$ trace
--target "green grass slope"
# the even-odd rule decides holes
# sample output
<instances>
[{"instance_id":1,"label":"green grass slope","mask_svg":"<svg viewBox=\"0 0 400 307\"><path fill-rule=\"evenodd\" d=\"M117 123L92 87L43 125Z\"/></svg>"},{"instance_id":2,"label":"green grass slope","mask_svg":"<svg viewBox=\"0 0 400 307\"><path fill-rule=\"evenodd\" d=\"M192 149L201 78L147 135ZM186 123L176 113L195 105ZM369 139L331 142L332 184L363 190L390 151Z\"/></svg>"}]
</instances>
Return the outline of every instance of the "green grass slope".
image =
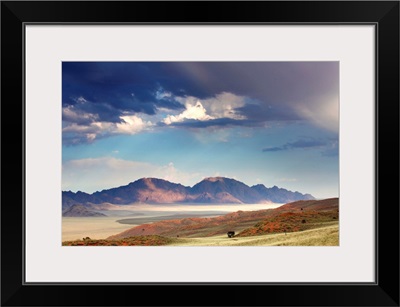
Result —
<instances>
[{"instance_id":1,"label":"green grass slope","mask_svg":"<svg viewBox=\"0 0 400 307\"><path fill-rule=\"evenodd\" d=\"M63 246L183 246L272 246L339 246L339 227L337 222L335 224L309 230L287 233L288 234L281 233L229 238L225 235L220 235L211 237L193 238L171 238L153 235L154 236L138 236L114 240L93 240L89 239L63 242Z\"/></svg>"},{"instance_id":2,"label":"green grass slope","mask_svg":"<svg viewBox=\"0 0 400 307\"><path fill-rule=\"evenodd\" d=\"M246 237L239 237L229 238L226 236L218 236L203 238L182 238L168 244L168 246L339 246L339 227L337 222L336 225L331 225L319 228L309 230L283 234L282 233L276 234L270 234Z\"/></svg>"}]
</instances>

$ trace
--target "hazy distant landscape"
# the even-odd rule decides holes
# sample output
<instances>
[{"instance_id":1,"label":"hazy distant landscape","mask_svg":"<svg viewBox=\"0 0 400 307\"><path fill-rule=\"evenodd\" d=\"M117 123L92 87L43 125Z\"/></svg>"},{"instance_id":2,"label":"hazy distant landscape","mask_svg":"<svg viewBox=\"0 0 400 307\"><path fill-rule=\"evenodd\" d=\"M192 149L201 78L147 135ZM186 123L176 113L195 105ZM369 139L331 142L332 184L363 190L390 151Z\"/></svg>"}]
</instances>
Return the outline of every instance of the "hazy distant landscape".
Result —
<instances>
[{"instance_id":1,"label":"hazy distant landscape","mask_svg":"<svg viewBox=\"0 0 400 307\"><path fill-rule=\"evenodd\" d=\"M258 210L268 208L275 208L282 204L270 204L266 205L258 204L234 205L227 204L221 205L206 205L202 204L192 205L141 205L138 204L134 205L120 206L114 205L112 210L99 210L104 216L95 217L91 216L67 217L63 216L62 221L62 241L81 239L86 236L96 239L103 239L134 226L151 222L168 219L174 219L186 217L192 217L217 216L240 210Z\"/></svg>"},{"instance_id":2,"label":"hazy distant landscape","mask_svg":"<svg viewBox=\"0 0 400 307\"><path fill-rule=\"evenodd\" d=\"M239 211L250 211L275 208L282 205L286 201L302 199L313 199L312 195L299 193L276 187L270 189L258 184L258 191L262 186L264 193L260 193L241 182L228 178L216 177L214 178L207 178L192 188L183 186L163 180L154 178L144 178L124 186L91 194L83 193L63 192L63 241L89 237L95 239L104 239L117 233L117 230L124 230L138 225L170 220L187 220L188 218L221 216L231 212ZM180 199L181 203L161 203L167 199L166 194L173 200ZM196 203L188 202L201 199L203 203ZM260 203L244 203L247 201L257 201ZM276 203L272 201L281 199L282 203ZM107 202L114 201L118 200L119 204ZM223 199L227 203L220 203Z\"/></svg>"},{"instance_id":3,"label":"hazy distant landscape","mask_svg":"<svg viewBox=\"0 0 400 307\"><path fill-rule=\"evenodd\" d=\"M108 211L109 217L63 217L63 245L76 246L91 246L168 245L194 245L203 246L226 245L305 245L309 244L318 245L338 245L338 225L339 221L338 198L322 200L303 200L283 205L277 204L265 205L269 209L255 210L259 205L244 205L247 211L240 210L227 213L222 211L209 210L224 207L197 205L197 211L181 211L188 208L186 206L179 211L173 211L177 206L167 207L162 211L133 211L135 215L129 217L129 210L124 210L124 215L118 214L113 216L113 210ZM231 238L226 235L231 231L236 232ZM278 236L282 234L286 237Z\"/></svg>"}]
</instances>

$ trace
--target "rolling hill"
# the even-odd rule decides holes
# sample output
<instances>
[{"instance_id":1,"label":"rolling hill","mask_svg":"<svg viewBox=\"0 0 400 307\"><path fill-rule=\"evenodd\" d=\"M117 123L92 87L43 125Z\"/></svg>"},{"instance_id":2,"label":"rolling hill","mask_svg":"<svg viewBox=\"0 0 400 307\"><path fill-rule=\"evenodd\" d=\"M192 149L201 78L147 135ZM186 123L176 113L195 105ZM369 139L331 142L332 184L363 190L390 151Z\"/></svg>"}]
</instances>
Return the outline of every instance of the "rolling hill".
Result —
<instances>
[{"instance_id":1,"label":"rolling hill","mask_svg":"<svg viewBox=\"0 0 400 307\"><path fill-rule=\"evenodd\" d=\"M216 217L204 218L187 218L161 221L148 224L139 225L118 234L111 236L106 239L113 240L135 236L152 235L159 235L169 237L208 237L225 234L229 231L235 231L237 236L251 236L272 233L294 232L317 228L324 224L330 224L337 223L339 218L338 205L338 198L330 198L332 199L299 201L293 202L274 209L269 209L254 211L239 211Z\"/></svg>"}]
</instances>

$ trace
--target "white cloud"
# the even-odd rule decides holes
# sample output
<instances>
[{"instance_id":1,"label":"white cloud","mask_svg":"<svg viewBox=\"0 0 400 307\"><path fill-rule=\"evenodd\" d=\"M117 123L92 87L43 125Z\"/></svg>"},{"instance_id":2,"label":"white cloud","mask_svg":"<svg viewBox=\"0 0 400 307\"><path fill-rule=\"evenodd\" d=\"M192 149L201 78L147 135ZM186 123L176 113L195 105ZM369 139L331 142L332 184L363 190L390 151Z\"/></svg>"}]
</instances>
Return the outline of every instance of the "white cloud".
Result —
<instances>
[{"instance_id":1,"label":"white cloud","mask_svg":"<svg viewBox=\"0 0 400 307\"><path fill-rule=\"evenodd\" d=\"M176 116L172 115L167 116L164 120L165 124L169 125L172 123L185 121L183 120L187 119L193 119L203 121L214 119L215 118L211 116L207 114L206 115L206 110L203 106L200 101L198 101L194 104L188 103L190 102L185 103L186 110Z\"/></svg>"},{"instance_id":2,"label":"white cloud","mask_svg":"<svg viewBox=\"0 0 400 307\"><path fill-rule=\"evenodd\" d=\"M63 132L72 132L79 133L92 132L96 129L92 124L88 125L81 125L74 123L66 125L63 129L62 128Z\"/></svg>"},{"instance_id":3,"label":"white cloud","mask_svg":"<svg viewBox=\"0 0 400 307\"><path fill-rule=\"evenodd\" d=\"M142 119L135 115L130 115L132 116L123 116L119 117L125 122L121 123L115 123L116 129L112 132L116 133L129 134L134 134L146 129L147 128L152 126L152 123L149 121L146 122L142 120Z\"/></svg>"},{"instance_id":4,"label":"white cloud","mask_svg":"<svg viewBox=\"0 0 400 307\"><path fill-rule=\"evenodd\" d=\"M69 133L64 140L67 143L76 144L84 142L92 142L97 139L102 137L119 134L126 134L130 135L139 133L154 128L153 122L162 122L168 125L189 120L207 121L222 118L227 118L239 120L247 118L239 113L235 110L245 105L245 97L226 92L223 92L211 98L200 100L194 96L181 97L175 96L161 88L156 93L157 99L173 99L185 105L185 109L182 113L172 114L170 109L159 109L161 113L152 116L143 114L139 117L138 115L126 112L120 116L121 122L117 123L99 120L99 115L85 112L72 105L67 106L63 108L63 133ZM75 100L79 104L87 104L87 99L80 97ZM227 136L222 136L220 141L227 142Z\"/></svg>"},{"instance_id":5,"label":"white cloud","mask_svg":"<svg viewBox=\"0 0 400 307\"><path fill-rule=\"evenodd\" d=\"M75 160L70 160L63 163L62 170L62 189L76 191L80 190L90 193L104 189L125 185L140 178L147 177L154 177L185 185L192 185L200 181L204 177L197 173L189 173L183 172L176 168L172 161L166 165L157 165L145 162L134 161L119 159L112 157L101 157L99 158L91 158Z\"/></svg>"},{"instance_id":6,"label":"white cloud","mask_svg":"<svg viewBox=\"0 0 400 307\"><path fill-rule=\"evenodd\" d=\"M89 113L79 110L77 110L73 105L69 105L63 108L62 109L62 115L64 120L74 122L87 122L94 121L98 120L98 115Z\"/></svg>"},{"instance_id":7,"label":"white cloud","mask_svg":"<svg viewBox=\"0 0 400 307\"><path fill-rule=\"evenodd\" d=\"M187 119L193 119L201 121L206 121L221 118L229 118L239 120L247 119L235 110L245 105L245 97L226 92L222 92L214 97L201 100L193 96L181 97L174 97L177 101L185 105L185 111L176 115L169 115L162 121L166 124L169 125L176 122L181 122Z\"/></svg>"},{"instance_id":8,"label":"white cloud","mask_svg":"<svg viewBox=\"0 0 400 307\"><path fill-rule=\"evenodd\" d=\"M233 119L240 120L246 119L246 117L238 113L235 109L245 106L245 97L236 95L232 93L222 92L214 97L207 99L203 100L203 105L209 112L213 116L217 118L229 118Z\"/></svg>"},{"instance_id":9,"label":"white cloud","mask_svg":"<svg viewBox=\"0 0 400 307\"><path fill-rule=\"evenodd\" d=\"M112 134L135 134L148 129L154 125L149 121L145 121L139 117L135 115L125 115L120 117L123 122L119 123L105 122L101 122L97 121L86 124L66 123L62 130L63 132L68 133L74 133L90 142L94 141L99 136L104 136Z\"/></svg>"},{"instance_id":10,"label":"white cloud","mask_svg":"<svg viewBox=\"0 0 400 307\"><path fill-rule=\"evenodd\" d=\"M62 108L63 122L63 127L62 131L66 133L75 134L74 136L69 138L70 143L79 143L83 141L93 142L97 138L100 136L105 136L113 134L136 134L153 126L152 121L145 121L143 118L125 111L120 117L121 122L117 122L99 121L99 114L91 113L86 112L80 109L79 105L84 105L89 102L83 97L79 97L75 99L76 105L69 105ZM130 94L134 97L134 92Z\"/></svg>"}]
</instances>

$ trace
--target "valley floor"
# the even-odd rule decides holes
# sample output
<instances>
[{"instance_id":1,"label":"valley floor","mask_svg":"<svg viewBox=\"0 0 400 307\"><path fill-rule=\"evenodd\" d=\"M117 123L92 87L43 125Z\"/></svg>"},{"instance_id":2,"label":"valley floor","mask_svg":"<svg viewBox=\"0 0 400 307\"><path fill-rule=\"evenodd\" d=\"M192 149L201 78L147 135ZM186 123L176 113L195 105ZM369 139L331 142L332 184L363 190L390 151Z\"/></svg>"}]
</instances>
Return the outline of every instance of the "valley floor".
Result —
<instances>
[{"instance_id":1,"label":"valley floor","mask_svg":"<svg viewBox=\"0 0 400 307\"><path fill-rule=\"evenodd\" d=\"M339 215L338 198L330 198L332 199L318 200L298 201L286 204L273 209L267 209L255 211L239 211L212 217L190 217L186 214L182 215L161 216L157 215L144 217L123 219L128 222L149 222L141 225L121 224L117 227L131 227L131 228L105 238L82 236L80 240L62 242L64 246L339 246ZM95 219L108 221L109 217L101 217ZM103 224L94 223L94 229ZM102 230L109 231L115 226ZM236 234L232 237L227 236L231 233Z\"/></svg>"}]
</instances>

